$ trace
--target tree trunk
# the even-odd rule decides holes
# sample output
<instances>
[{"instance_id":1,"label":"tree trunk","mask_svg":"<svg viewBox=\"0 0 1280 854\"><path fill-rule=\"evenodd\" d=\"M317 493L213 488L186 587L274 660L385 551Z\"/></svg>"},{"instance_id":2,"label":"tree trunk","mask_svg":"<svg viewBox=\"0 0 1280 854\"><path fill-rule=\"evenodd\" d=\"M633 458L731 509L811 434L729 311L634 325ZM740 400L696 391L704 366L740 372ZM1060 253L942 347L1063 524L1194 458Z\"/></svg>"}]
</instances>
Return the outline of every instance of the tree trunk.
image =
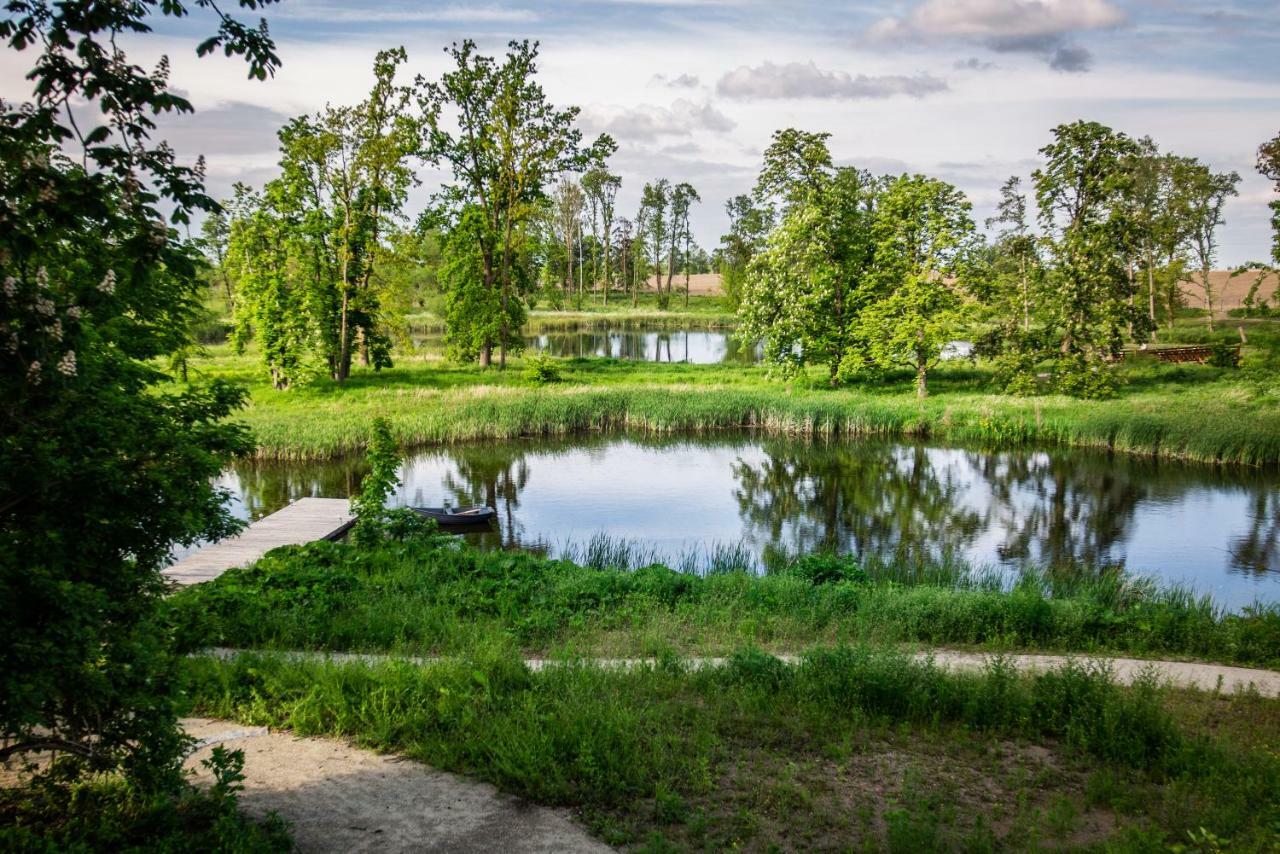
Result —
<instances>
[{"instance_id":1,"label":"tree trunk","mask_svg":"<svg viewBox=\"0 0 1280 854\"><path fill-rule=\"evenodd\" d=\"M1208 327L1210 332L1215 332L1212 284L1210 277L1210 267L1208 263L1202 265L1202 279L1205 296Z\"/></svg>"},{"instance_id":2,"label":"tree trunk","mask_svg":"<svg viewBox=\"0 0 1280 854\"><path fill-rule=\"evenodd\" d=\"M492 344L485 344L481 349L479 357L479 367L486 368L490 367L492 359Z\"/></svg>"},{"instance_id":3,"label":"tree trunk","mask_svg":"<svg viewBox=\"0 0 1280 854\"><path fill-rule=\"evenodd\" d=\"M927 367L923 361L917 365L916 390L918 399L923 399L927 397Z\"/></svg>"}]
</instances>

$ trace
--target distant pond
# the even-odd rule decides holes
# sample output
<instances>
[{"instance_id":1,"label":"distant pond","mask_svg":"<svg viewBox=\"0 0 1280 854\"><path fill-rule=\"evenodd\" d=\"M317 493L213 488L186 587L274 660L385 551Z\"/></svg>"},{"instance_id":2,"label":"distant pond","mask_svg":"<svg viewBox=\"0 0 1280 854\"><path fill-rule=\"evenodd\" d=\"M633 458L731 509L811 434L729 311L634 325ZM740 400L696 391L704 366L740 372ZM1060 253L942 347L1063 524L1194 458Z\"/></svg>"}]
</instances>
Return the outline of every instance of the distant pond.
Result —
<instances>
[{"instance_id":1,"label":"distant pond","mask_svg":"<svg viewBox=\"0 0 1280 854\"><path fill-rule=\"evenodd\" d=\"M1173 463L1086 451L997 451L904 442L854 441L809 442L744 434L719 434L705 438L599 435L454 446L416 451L407 458L395 504L427 506L485 504L499 511L495 530L467 537L483 548L526 548L554 554L585 544L598 534L632 542L657 558L686 567L719 545L745 549L759 569L778 556L824 549L907 558L953 555L971 563L1013 569L1022 565L1120 565L1131 571L1186 584L1231 608L1280 598L1280 473ZM301 496L346 497L358 488L364 465L351 461L236 466L221 478L242 518L258 518Z\"/></svg>"},{"instance_id":2,"label":"distant pond","mask_svg":"<svg viewBox=\"0 0 1280 854\"><path fill-rule=\"evenodd\" d=\"M638 361L701 364L749 364L759 361L763 352L760 347L745 346L734 337L732 330L696 329L676 330L595 329L591 330L557 331L525 334L525 345L528 351L545 353L559 358L598 357ZM429 352L443 352L445 347L442 334L419 336L417 342Z\"/></svg>"}]
</instances>

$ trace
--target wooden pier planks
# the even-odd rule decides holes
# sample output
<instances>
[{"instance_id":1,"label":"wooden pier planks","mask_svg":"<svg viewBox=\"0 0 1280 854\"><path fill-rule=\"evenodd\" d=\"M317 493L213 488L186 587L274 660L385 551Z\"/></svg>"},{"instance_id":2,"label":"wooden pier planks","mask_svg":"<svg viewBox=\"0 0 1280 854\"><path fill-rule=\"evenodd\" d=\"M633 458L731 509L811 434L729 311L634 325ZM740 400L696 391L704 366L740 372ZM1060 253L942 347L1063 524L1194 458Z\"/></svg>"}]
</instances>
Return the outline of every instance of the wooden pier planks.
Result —
<instances>
[{"instance_id":1,"label":"wooden pier planks","mask_svg":"<svg viewBox=\"0 0 1280 854\"><path fill-rule=\"evenodd\" d=\"M247 526L238 536L204 547L162 571L165 577L183 586L211 580L229 569L250 564L277 546L300 544L333 537L350 527L354 520L348 500L307 497L299 500Z\"/></svg>"}]
</instances>

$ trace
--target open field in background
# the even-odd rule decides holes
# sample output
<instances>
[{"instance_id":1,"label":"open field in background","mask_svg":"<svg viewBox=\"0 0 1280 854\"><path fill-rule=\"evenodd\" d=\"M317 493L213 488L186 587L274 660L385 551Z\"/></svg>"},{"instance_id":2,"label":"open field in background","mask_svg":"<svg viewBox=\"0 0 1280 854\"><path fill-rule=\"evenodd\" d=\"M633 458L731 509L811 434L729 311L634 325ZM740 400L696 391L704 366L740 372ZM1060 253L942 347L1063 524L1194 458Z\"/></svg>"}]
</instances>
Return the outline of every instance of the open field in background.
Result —
<instances>
[{"instance_id":1,"label":"open field in background","mask_svg":"<svg viewBox=\"0 0 1280 854\"><path fill-rule=\"evenodd\" d=\"M1214 291L1215 315L1224 314L1229 311L1243 306L1243 301L1258 277L1258 272L1249 272L1234 276L1231 271L1212 271L1209 278ZM1280 277L1273 273L1265 275L1255 296L1255 300L1265 299L1270 306L1275 307L1277 291L1280 287ZM1203 290L1196 284L1184 283L1182 289L1187 307L1204 310L1205 305ZM1197 273L1195 281L1199 281Z\"/></svg>"}]
</instances>

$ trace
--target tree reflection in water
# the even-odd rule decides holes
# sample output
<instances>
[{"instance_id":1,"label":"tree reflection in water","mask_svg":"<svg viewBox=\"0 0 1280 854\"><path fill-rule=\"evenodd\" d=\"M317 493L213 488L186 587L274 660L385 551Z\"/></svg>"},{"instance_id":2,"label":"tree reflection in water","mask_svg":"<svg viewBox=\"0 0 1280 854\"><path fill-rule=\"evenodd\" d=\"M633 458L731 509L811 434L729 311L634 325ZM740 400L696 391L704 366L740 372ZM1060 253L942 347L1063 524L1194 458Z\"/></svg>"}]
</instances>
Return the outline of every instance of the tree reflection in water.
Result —
<instances>
[{"instance_id":1,"label":"tree reflection in water","mask_svg":"<svg viewBox=\"0 0 1280 854\"><path fill-rule=\"evenodd\" d=\"M1012 450L994 451L886 441L799 441L742 434L699 437L591 436L527 439L426 450L409 455L397 504L485 504L500 513L496 530L470 538L482 547L552 549L550 544L583 543L602 532L680 557L682 550L743 543L765 567L788 555L829 549L907 562L956 556L977 564L1064 566L1123 566L1201 585L1239 600L1280 597L1259 583L1280 576L1280 500L1276 472L1165 463L1097 452ZM303 496L345 497L355 492L366 469L360 460L236 466L223 481L243 500L247 516L257 518Z\"/></svg>"},{"instance_id":2,"label":"tree reflection in water","mask_svg":"<svg viewBox=\"0 0 1280 854\"><path fill-rule=\"evenodd\" d=\"M767 458L757 465L740 460L733 466L737 485L734 495L749 537L763 549L766 565L786 556L817 551L841 551L906 561L933 559L958 552L973 541L984 525L980 512L958 500L968 485L956 479L956 471L940 463L939 455L927 447L871 443L798 443L790 441L767 441L762 444Z\"/></svg>"}]
</instances>

